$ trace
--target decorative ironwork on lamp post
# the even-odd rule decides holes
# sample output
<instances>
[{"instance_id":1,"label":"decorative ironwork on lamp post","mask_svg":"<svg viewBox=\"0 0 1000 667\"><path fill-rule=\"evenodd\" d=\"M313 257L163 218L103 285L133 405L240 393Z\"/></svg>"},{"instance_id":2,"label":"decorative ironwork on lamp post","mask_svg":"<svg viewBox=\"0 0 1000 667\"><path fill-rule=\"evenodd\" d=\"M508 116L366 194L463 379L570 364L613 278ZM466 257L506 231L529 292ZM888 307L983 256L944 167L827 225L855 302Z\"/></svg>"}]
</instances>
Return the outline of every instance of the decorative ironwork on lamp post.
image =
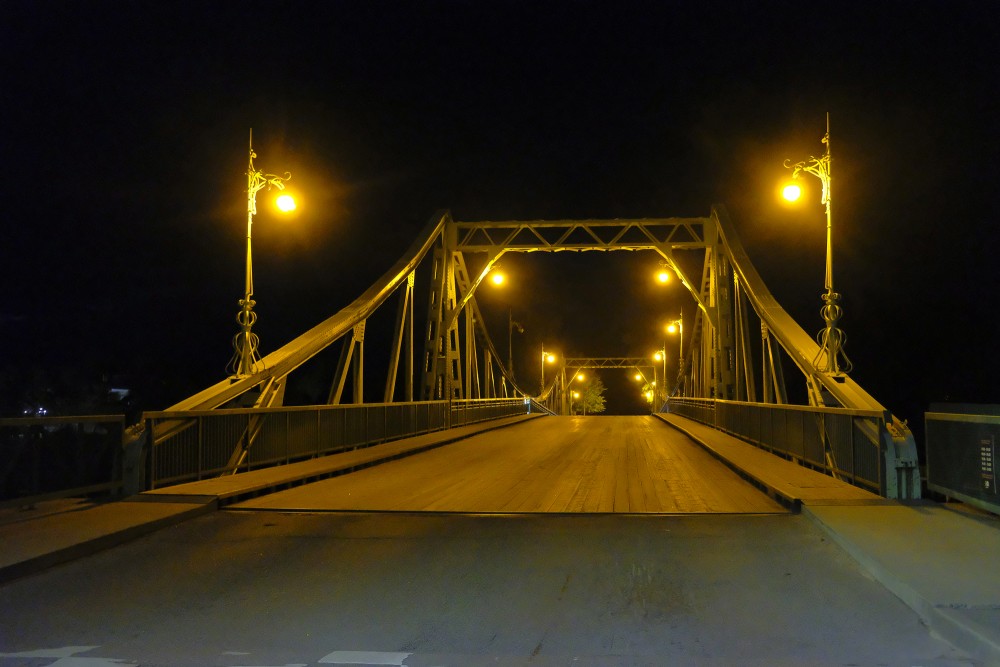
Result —
<instances>
[{"instance_id":1,"label":"decorative ironwork on lamp post","mask_svg":"<svg viewBox=\"0 0 1000 667\"><path fill-rule=\"evenodd\" d=\"M285 189L284 182L290 179L291 175L287 172L282 176L269 174L255 168L253 162L256 155L252 147L252 130L250 131L249 164L247 174L247 219L245 289L243 299L239 300L240 309L236 317L240 330L233 338L234 354L227 370L234 377L245 377L252 375L260 359L258 349L259 337L251 331L257 317L253 310L256 303L253 297L254 293L252 263L252 230L253 218L256 213L256 195L261 189L274 187L280 191ZM286 211L295 208L290 198L283 207L279 202L279 207Z\"/></svg>"},{"instance_id":2,"label":"decorative ironwork on lamp post","mask_svg":"<svg viewBox=\"0 0 1000 667\"><path fill-rule=\"evenodd\" d=\"M820 311L826 325L816 336L820 348L814 361L818 366L825 354L821 370L833 374L848 374L852 369L852 365L844 350L846 335L837 325L843 314L843 310L840 305L841 295L834 290L832 262L831 168L829 117L827 112L827 129L822 141L826 148L824 154L821 158L811 157L807 160L792 164L786 159L784 166L793 170L792 178L796 179L802 171L816 176L822 182L822 198L821 203L825 205L826 219L826 244L825 291L821 298L824 304ZM786 194L786 198L793 199L797 196Z\"/></svg>"}]
</instances>

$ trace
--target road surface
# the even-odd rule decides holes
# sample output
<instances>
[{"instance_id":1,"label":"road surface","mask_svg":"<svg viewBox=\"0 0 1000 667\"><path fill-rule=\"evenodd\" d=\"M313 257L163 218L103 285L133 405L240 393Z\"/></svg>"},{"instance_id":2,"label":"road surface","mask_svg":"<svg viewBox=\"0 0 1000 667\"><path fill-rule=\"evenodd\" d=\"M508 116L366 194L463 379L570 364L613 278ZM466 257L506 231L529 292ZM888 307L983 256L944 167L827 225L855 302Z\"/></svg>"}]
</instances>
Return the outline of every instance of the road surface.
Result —
<instances>
[{"instance_id":1,"label":"road surface","mask_svg":"<svg viewBox=\"0 0 1000 667\"><path fill-rule=\"evenodd\" d=\"M487 516L368 513L219 512L153 534L129 544L0 587L0 667L244 666L405 665L412 667L472 667L503 665L616 667L647 665L742 665L950 667L970 664L933 636L906 605L861 572L853 561L801 515L550 515ZM58 652L75 654L59 663Z\"/></svg>"},{"instance_id":2,"label":"road surface","mask_svg":"<svg viewBox=\"0 0 1000 667\"><path fill-rule=\"evenodd\" d=\"M611 417L548 417L481 434L466 440L358 472L248 501L236 507L247 509L418 511L496 513L554 512L559 513L783 513L783 508L723 465L686 436L651 416Z\"/></svg>"},{"instance_id":3,"label":"road surface","mask_svg":"<svg viewBox=\"0 0 1000 667\"><path fill-rule=\"evenodd\" d=\"M220 511L0 587L0 667L275 667L340 665L602 667L685 665L954 667L974 664L930 632L911 609L866 574L804 516L788 514L667 426L647 418L594 417L538 420L331 480L259 498L237 511Z\"/></svg>"}]
</instances>

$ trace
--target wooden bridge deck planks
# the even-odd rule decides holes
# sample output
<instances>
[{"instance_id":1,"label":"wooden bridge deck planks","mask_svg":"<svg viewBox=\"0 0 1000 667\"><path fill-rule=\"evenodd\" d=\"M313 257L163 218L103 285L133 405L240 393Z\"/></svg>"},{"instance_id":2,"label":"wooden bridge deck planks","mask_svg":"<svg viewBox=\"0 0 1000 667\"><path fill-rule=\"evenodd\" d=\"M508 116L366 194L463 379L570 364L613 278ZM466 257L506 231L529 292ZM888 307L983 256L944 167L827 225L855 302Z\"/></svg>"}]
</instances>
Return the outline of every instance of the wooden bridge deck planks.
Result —
<instances>
[{"instance_id":1,"label":"wooden bridge deck planks","mask_svg":"<svg viewBox=\"0 0 1000 667\"><path fill-rule=\"evenodd\" d=\"M733 513L737 512L766 513L786 510L732 472L689 438L652 417L587 416L538 419L357 472L250 500L231 507L315 511L426 511L504 513L552 512L557 513Z\"/></svg>"}]
</instances>

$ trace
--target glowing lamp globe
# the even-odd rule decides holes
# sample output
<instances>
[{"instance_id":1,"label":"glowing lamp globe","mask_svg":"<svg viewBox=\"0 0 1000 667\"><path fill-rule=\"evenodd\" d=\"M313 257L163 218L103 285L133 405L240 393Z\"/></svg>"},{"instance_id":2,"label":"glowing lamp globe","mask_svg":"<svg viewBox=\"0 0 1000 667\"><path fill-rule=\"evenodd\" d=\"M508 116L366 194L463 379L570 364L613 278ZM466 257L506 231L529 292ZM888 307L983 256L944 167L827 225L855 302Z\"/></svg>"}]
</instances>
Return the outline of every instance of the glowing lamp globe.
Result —
<instances>
[{"instance_id":1,"label":"glowing lamp globe","mask_svg":"<svg viewBox=\"0 0 1000 667\"><path fill-rule=\"evenodd\" d=\"M782 191L782 195L788 202L796 202L801 196L801 187L796 184L787 184Z\"/></svg>"}]
</instances>

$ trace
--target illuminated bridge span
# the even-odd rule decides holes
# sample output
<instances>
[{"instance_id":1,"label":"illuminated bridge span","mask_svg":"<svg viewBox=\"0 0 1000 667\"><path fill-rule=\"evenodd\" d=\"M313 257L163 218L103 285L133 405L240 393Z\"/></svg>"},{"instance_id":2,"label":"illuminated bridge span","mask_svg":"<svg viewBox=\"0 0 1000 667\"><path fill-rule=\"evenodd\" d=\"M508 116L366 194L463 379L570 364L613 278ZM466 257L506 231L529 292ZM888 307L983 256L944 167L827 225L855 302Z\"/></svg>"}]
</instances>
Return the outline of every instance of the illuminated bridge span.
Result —
<instances>
[{"instance_id":1,"label":"illuminated bridge span","mask_svg":"<svg viewBox=\"0 0 1000 667\"><path fill-rule=\"evenodd\" d=\"M686 287L697 305L695 321L684 323L684 354L673 391L660 410L709 425L799 463L892 498L918 498L920 489L915 442L909 429L843 371L828 369L827 353L775 300L748 258L723 207L715 206L706 218L469 222L453 220L449 212L437 213L401 259L372 286L348 306L258 361L250 373L225 379L161 413L153 413L155 478L166 481L178 481L293 460L331 451L528 411L567 412L566 394L576 368L636 366L657 369L651 360L598 358L567 360L538 394L517 386L494 346L476 301L476 290L503 254L514 252L650 251L657 253ZM332 345L340 345L340 361L331 382L327 406L282 407L288 377ZM389 353L381 403L365 402L365 328L381 308L395 309L394 332ZM786 370L805 385L806 405L790 405ZM423 319L416 317L416 284L426 285Z\"/></svg>"}]
</instances>

